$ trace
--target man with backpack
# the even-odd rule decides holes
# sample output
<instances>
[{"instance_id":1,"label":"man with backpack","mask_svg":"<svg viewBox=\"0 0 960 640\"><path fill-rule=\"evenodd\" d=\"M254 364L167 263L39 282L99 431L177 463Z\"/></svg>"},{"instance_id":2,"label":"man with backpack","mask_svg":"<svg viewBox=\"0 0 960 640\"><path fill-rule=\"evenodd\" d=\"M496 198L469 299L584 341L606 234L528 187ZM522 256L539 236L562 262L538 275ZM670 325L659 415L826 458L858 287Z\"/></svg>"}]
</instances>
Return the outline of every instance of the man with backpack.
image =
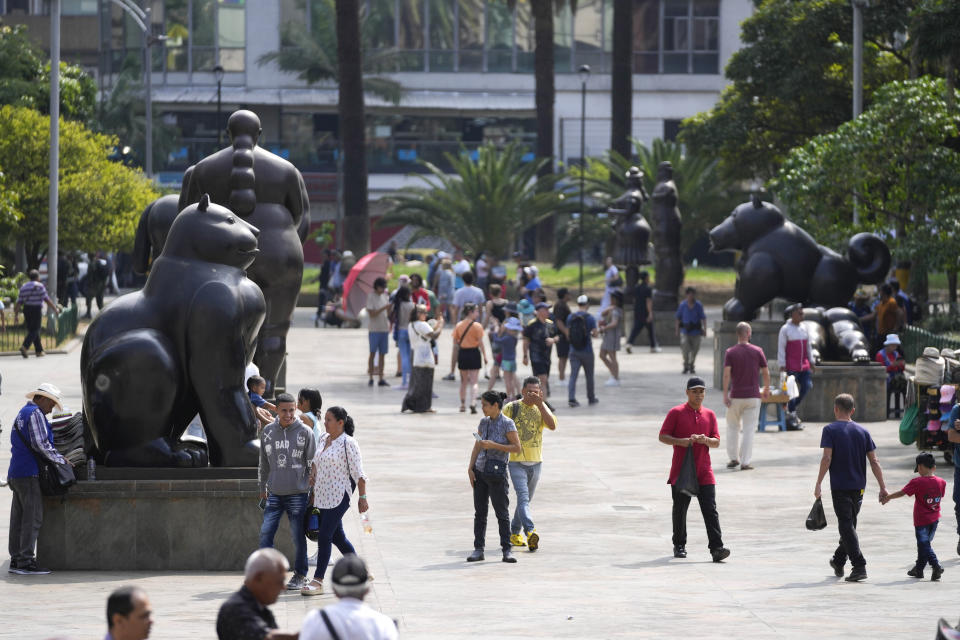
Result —
<instances>
[{"instance_id":1,"label":"man with backpack","mask_svg":"<svg viewBox=\"0 0 960 640\"><path fill-rule=\"evenodd\" d=\"M594 357L591 338L599 335L595 317L588 312L589 302L587 295L580 295L577 299L578 309L569 315L565 323L564 331L570 344L569 361L571 370L568 385L568 405L573 408L580 406L575 397L577 379L581 365L584 370L589 405L597 404L598 400L595 395L594 386Z\"/></svg>"}]
</instances>

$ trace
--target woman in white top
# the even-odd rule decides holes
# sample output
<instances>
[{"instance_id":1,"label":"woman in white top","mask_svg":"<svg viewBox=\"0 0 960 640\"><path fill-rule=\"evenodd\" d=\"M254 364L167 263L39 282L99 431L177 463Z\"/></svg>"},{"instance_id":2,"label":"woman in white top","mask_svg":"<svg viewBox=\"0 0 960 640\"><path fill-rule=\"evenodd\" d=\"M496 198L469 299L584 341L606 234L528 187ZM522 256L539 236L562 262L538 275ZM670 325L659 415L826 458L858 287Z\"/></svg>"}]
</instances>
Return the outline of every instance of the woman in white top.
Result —
<instances>
[{"instance_id":1,"label":"woman in white top","mask_svg":"<svg viewBox=\"0 0 960 640\"><path fill-rule=\"evenodd\" d=\"M303 596L321 595L323 577L329 561L333 543L343 554L355 553L355 549L346 537L342 524L342 518L350 506L350 498L354 482L359 490L358 508L361 514L369 509L366 493L366 477L362 468L362 459L359 447L353 436L355 429L354 421L341 406L329 408L324 417L325 432L321 436L312 463L310 483L313 491L313 506L320 510L320 526L318 534L318 555L314 579L300 591Z\"/></svg>"},{"instance_id":2,"label":"woman in white top","mask_svg":"<svg viewBox=\"0 0 960 640\"><path fill-rule=\"evenodd\" d=\"M438 317L434 327L426 322L427 312L426 306L421 304L416 306L412 312L408 330L412 354L412 371L407 392L402 404L402 412L411 411L419 413L426 412L432 412L432 390L435 364L431 341L435 339L440 335L443 325L442 317Z\"/></svg>"}]
</instances>

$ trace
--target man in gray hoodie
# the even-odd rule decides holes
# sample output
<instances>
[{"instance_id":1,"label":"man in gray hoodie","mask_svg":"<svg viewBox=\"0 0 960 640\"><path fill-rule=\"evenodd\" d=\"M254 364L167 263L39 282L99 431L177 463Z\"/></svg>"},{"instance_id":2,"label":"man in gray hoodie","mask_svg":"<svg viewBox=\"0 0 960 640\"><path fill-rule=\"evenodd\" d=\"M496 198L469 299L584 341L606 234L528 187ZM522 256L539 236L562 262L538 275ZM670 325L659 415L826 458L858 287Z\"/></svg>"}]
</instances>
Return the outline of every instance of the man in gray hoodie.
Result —
<instances>
[{"instance_id":1,"label":"man in gray hoodie","mask_svg":"<svg viewBox=\"0 0 960 640\"><path fill-rule=\"evenodd\" d=\"M296 553L294 575L286 586L287 590L300 590L307 582L306 575L308 570L307 549L303 519L308 511L309 477L316 446L312 431L296 417L296 401L292 395L283 393L276 397L278 418L264 428L261 434L261 447L258 478L261 500L265 500L264 516L260 534L260 548L272 547L281 516L285 512L288 518Z\"/></svg>"}]
</instances>

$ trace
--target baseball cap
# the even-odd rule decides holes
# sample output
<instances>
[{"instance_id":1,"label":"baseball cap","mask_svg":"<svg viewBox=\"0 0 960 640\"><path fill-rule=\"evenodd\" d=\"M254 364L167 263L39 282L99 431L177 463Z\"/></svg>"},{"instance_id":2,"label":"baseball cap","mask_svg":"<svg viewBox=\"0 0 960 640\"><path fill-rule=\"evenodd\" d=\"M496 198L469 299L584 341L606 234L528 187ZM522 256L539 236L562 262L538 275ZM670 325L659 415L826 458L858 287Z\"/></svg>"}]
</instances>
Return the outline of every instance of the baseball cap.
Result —
<instances>
[{"instance_id":1,"label":"baseball cap","mask_svg":"<svg viewBox=\"0 0 960 640\"><path fill-rule=\"evenodd\" d=\"M334 590L337 595L354 593L365 589L369 577L365 562L355 554L346 554L335 564L332 574L332 582Z\"/></svg>"},{"instance_id":2,"label":"baseball cap","mask_svg":"<svg viewBox=\"0 0 960 640\"><path fill-rule=\"evenodd\" d=\"M686 386L686 389L689 390L699 388L705 389L705 383L703 379L695 376L688 379Z\"/></svg>"},{"instance_id":3,"label":"baseball cap","mask_svg":"<svg viewBox=\"0 0 960 640\"><path fill-rule=\"evenodd\" d=\"M917 455L915 460L916 464L914 472L919 472L919 466L922 465L926 467L931 469L936 467L936 463L935 459L933 455L929 453L922 453Z\"/></svg>"},{"instance_id":4,"label":"baseball cap","mask_svg":"<svg viewBox=\"0 0 960 640\"><path fill-rule=\"evenodd\" d=\"M539 302L534 306L535 310L545 309L549 309L550 307L547 303L543 302Z\"/></svg>"},{"instance_id":5,"label":"baseball cap","mask_svg":"<svg viewBox=\"0 0 960 640\"><path fill-rule=\"evenodd\" d=\"M588 304L589 300L588 296L585 294L581 294L576 300L579 305L584 305Z\"/></svg>"}]
</instances>

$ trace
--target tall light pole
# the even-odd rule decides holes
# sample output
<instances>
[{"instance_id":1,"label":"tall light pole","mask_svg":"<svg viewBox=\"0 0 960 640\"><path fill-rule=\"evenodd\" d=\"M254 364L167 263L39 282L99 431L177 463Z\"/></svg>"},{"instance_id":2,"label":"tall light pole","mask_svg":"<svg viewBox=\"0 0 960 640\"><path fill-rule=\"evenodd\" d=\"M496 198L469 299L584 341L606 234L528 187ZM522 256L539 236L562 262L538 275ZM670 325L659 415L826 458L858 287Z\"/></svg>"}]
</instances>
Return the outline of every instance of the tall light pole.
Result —
<instances>
[{"instance_id":1,"label":"tall light pole","mask_svg":"<svg viewBox=\"0 0 960 640\"><path fill-rule=\"evenodd\" d=\"M51 51L50 98L49 108L50 116L49 186L48 222L47 287L50 298L57 301L58 231L59 150L59 76L60 54L60 0L50 0L50 47Z\"/></svg>"},{"instance_id":2,"label":"tall light pole","mask_svg":"<svg viewBox=\"0 0 960 640\"><path fill-rule=\"evenodd\" d=\"M581 117L580 140L580 159L581 163L580 180L580 211L579 228L581 245L578 252L579 258L579 294L583 294L584 289L583 278L584 225L585 209L584 201L585 197L585 174L587 167L585 156L585 121L586 89L591 70L589 65L584 64L579 67L578 74L581 80Z\"/></svg>"},{"instance_id":3,"label":"tall light pole","mask_svg":"<svg viewBox=\"0 0 960 640\"><path fill-rule=\"evenodd\" d=\"M853 16L853 82L852 115L855 120L862 112L862 95L863 81L862 77L863 59L863 32L862 9L869 4L868 0L852 0ZM859 222L857 194L854 194L853 205L853 223L856 227Z\"/></svg>"},{"instance_id":4,"label":"tall light pole","mask_svg":"<svg viewBox=\"0 0 960 640\"><path fill-rule=\"evenodd\" d=\"M222 136L224 128L222 125L221 106L221 93L222 83L225 72L224 68L220 65L216 65L213 70L217 84L217 110L216 123L218 134L218 149L223 145Z\"/></svg>"}]
</instances>

